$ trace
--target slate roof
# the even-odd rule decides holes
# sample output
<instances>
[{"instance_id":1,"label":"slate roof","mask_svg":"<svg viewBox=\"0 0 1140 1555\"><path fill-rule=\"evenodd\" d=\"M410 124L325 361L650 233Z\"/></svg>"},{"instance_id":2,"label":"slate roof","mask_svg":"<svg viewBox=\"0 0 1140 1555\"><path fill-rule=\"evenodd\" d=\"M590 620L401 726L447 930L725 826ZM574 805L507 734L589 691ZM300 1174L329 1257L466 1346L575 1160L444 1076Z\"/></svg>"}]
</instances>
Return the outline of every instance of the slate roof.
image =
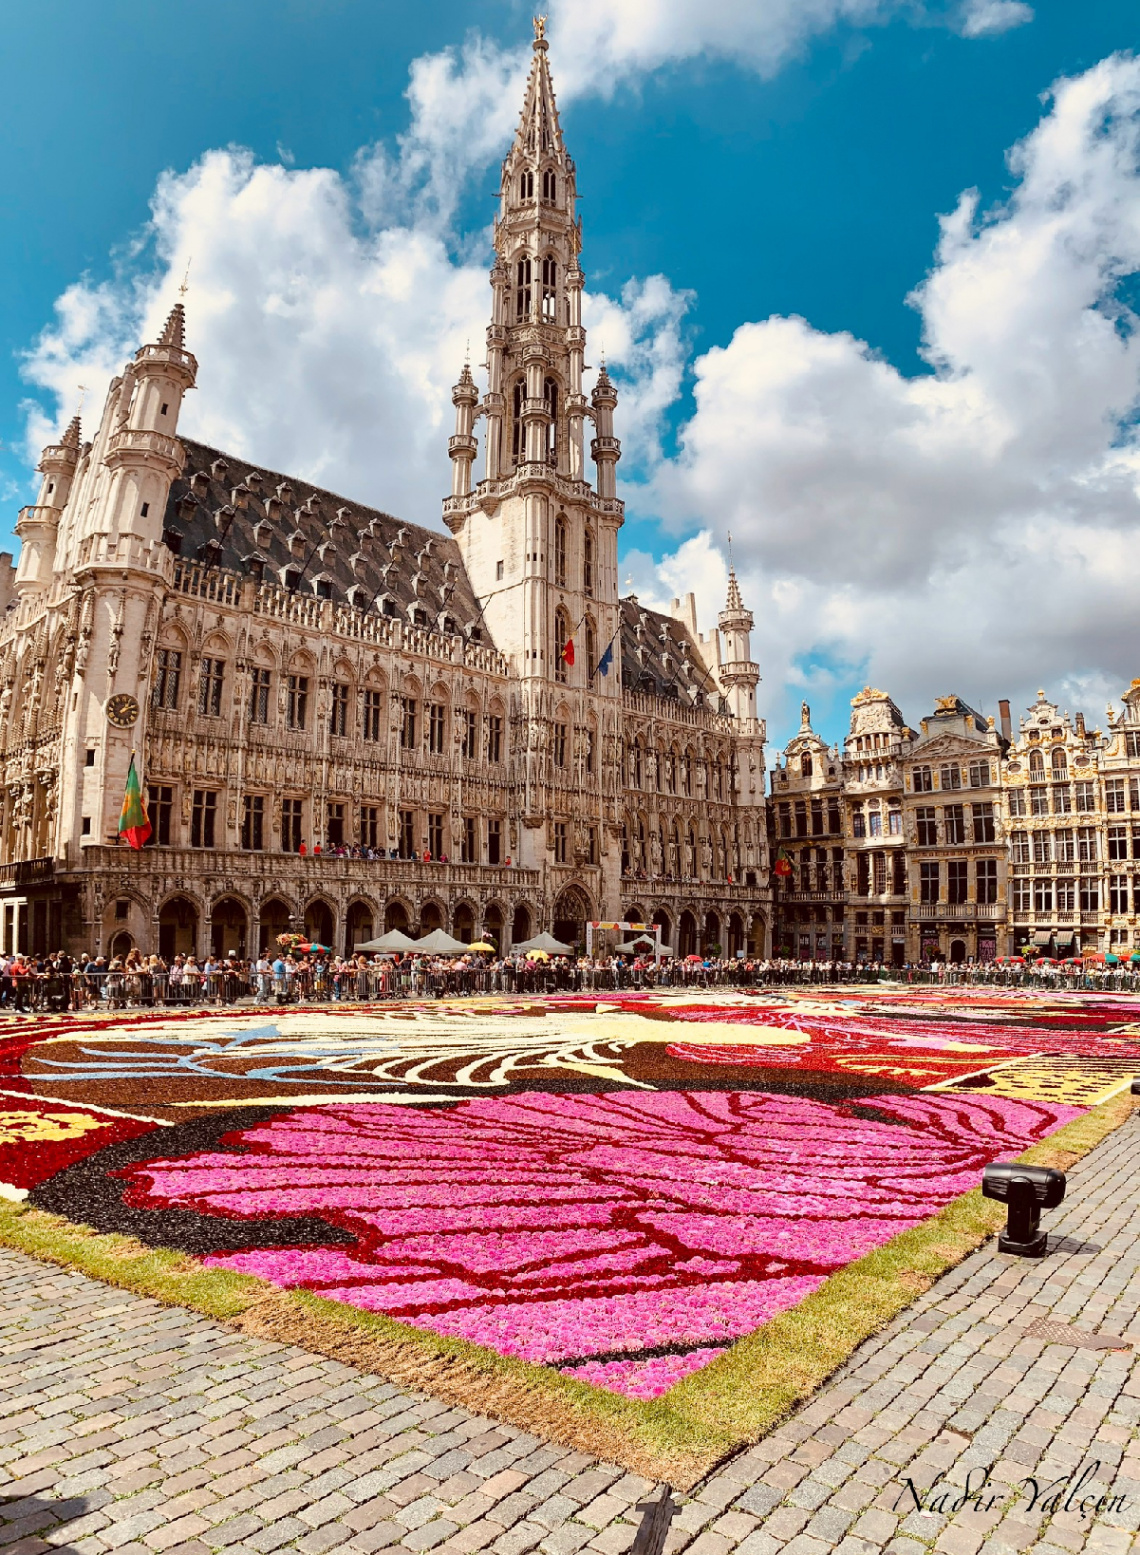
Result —
<instances>
[{"instance_id":1,"label":"slate roof","mask_svg":"<svg viewBox=\"0 0 1140 1555\"><path fill-rule=\"evenodd\" d=\"M163 541L183 559L245 575L257 575L310 596L322 594L410 621L421 611L424 625L490 642L455 539L448 535L404 522L389 514L184 437L186 461L182 475L172 485L164 519ZM704 694L717 689L696 641L681 621L644 607L632 596L621 601L621 668L623 689L676 700L686 707L705 703Z\"/></svg>"},{"instance_id":2,"label":"slate roof","mask_svg":"<svg viewBox=\"0 0 1140 1555\"><path fill-rule=\"evenodd\" d=\"M672 617L642 606L635 596L621 600L622 685L625 690L674 699L689 707L704 701L703 693L719 693L698 645L684 623Z\"/></svg>"},{"instance_id":3,"label":"slate roof","mask_svg":"<svg viewBox=\"0 0 1140 1555\"><path fill-rule=\"evenodd\" d=\"M421 624L481 640L484 630L480 611L454 539L314 486L311 482L274 472L190 439L181 438L187 457L182 476L173 483L164 520L164 540L180 557L247 575L251 573L308 595L321 594L380 611L409 621L422 611Z\"/></svg>"}]
</instances>

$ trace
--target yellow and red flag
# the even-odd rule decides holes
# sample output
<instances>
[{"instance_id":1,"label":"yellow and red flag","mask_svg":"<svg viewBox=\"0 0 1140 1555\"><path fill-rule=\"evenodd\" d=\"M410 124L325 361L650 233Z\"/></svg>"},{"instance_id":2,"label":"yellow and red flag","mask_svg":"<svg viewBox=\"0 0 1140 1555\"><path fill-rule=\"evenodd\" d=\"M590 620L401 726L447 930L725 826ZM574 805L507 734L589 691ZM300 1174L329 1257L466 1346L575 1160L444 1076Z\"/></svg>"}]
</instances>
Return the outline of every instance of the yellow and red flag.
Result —
<instances>
[{"instance_id":1,"label":"yellow and red flag","mask_svg":"<svg viewBox=\"0 0 1140 1555\"><path fill-rule=\"evenodd\" d=\"M141 849L151 834L151 827L136 767L134 755L132 754L120 816L118 829L120 838L125 839L133 849Z\"/></svg>"}]
</instances>

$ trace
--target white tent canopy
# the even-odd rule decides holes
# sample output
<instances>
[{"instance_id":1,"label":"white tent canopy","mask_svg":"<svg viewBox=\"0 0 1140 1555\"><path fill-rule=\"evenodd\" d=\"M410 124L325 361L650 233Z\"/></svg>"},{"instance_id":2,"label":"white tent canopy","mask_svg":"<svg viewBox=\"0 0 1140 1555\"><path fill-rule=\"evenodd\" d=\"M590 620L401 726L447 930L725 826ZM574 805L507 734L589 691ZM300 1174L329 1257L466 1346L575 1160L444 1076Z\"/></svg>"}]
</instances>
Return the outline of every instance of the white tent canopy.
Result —
<instances>
[{"instance_id":1,"label":"white tent canopy","mask_svg":"<svg viewBox=\"0 0 1140 1555\"><path fill-rule=\"evenodd\" d=\"M551 954L573 954L573 947L563 943L548 933L544 932L528 940L515 944L511 947L513 952L544 951Z\"/></svg>"},{"instance_id":2,"label":"white tent canopy","mask_svg":"<svg viewBox=\"0 0 1140 1555\"><path fill-rule=\"evenodd\" d=\"M406 951L413 948L416 942L399 930L391 930L379 938L358 944L353 947L355 952L385 952Z\"/></svg>"},{"instance_id":3,"label":"white tent canopy","mask_svg":"<svg viewBox=\"0 0 1140 1555\"><path fill-rule=\"evenodd\" d=\"M440 927L413 943L416 950L437 954L454 954L465 953L468 947L465 943L454 938Z\"/></svg>"}]
</instances>

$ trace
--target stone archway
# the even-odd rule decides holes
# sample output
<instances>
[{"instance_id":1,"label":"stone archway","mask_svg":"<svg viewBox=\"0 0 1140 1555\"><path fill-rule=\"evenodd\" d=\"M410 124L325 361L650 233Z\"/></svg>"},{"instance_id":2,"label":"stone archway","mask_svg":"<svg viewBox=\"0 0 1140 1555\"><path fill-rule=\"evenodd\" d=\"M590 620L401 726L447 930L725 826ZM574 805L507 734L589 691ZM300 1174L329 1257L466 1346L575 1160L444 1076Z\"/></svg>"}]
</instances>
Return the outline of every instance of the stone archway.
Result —
<instances>
[{"instance_id":1,"label":"stone archway","mask_svg":"<svg viewBox=\"0 0 1140 1555\"><path fill-rule=\"evenodd\" d=\"M398 930L404 934L409 934L409 918L407 909L404 903L397 899L389 902L386 906L384 914L384 929L386 933Z\"/></svg>"},{"instance_id":2,"label":"stone archway","mask_svg":"<svg viewBox=\"0 0 1140 1555\"><path fill-rule=\"evenodd\" d=\"M532 925L530 911L526 906L519 904L515 909L512 920L511 944L524 943L532 937Z\"/></svg>"},{"instance_id":3,"label":"stone archway","mask_svg":"<svg viewBox=\"0 0 1140 1555\"><path fill-rule=\"evenodd\" d=\"M745 936L743 919L739 913L734 912L729 915L727 931L728 948L728 955L735 957L737 952L745 950Z\"/></svg>"},{"instance_id":4,"label":"stone archway","mask_svg":"<svg viewBox=\"0 0 1140 1555\"><path fill-rule=\"evenodd\" d=\"M757 913L753 915L750 927L749 941L752 954L756 956L763 957L765 950L766 928L766 921L762 914Z\"/></svg>"},{"instance_id":5,"label":"stone archway","mask_svg":"<svg viewBox=\"0 0 1140 1555\"><path fill-rule=\"evenodd\" d=\"M444 927L444 919L443 910L437 902L427 901L421 908L419 927L419 936L423 937Z\"/></svg>"},{"instance_id":6,"label":"stone archway","mask_svg":"<svg viewBox=\"0 0 1140 1555\"><path fill-rule=\"evenodd\" d=\"M554 906L552 931L555 938L569 945L576 945L585 939L585 924L592 916L590 904L583 890L576 886L569 886L560 894Z\"/></svg>"},{"instance_id":7,"label":"stone archway","mask_svg":"<svg viewBox=\"0 0 1140 1555\"><path fill-rule=\"evenodd\" d=\"M678 937L677 954L682 957L697 953L697 941L698 935L696 918L692 912L686 909L680 915L678 923Z\"/></svg>"},{"instance_id":8,"label":"stone archway","mask_svg":"<svg viewBox=\"0 0 1140 1555\"><path fill-rule=\"evenodd\" d=\"M675 949L672 940L672 923L669 913L663 909L658 909L653 915L652 922L660 927L661 932L660 937L662 944L671 951Z\"/></svg>"},{"instance_id":9,"label":"stone archway","mask_svg":"<svg viewBox=\"0 0 1140 1555\"><path fill-rule=\"evenodd\" d=\"M125 958L133 947L134 943L131 934L126 931L119 931L114 937L111 943L110 954L112 958Z\"/></svg>"},{"instance_id":10,"label":"stone archway","mask_svg":"<svg viewBox=\"0 0 1140 1555\"><path fill-rule=\"evenodd\" d=\"M481 937L492 943L501 951L503 947L503 940L504 918L502 909L497 904L491 903L484 911L483 927L481 931Z\"/></svg>"},{"instance_id":11,"label":"stone archway","mask_svg":"<svg viewBox=\"0 0 1140 1555\"><path fill-rule=\"evenodd\" d=\"M197 949L198 921L198 910L187 897L175 896L162 906L159 915L159 955L168 965L176 956L195 954Z\"/></svg>"},{"instance_id":12,"label":"stone archway","mask_svg":"<svg viewBox=\"0 0 1140 1555\"><path fill-rule=\"evenodd\" d=\"M308 941L331 947L335 930L335 922L332 909L324 900L316 898L306 906L304 920L305 936Z\"/></svg>"},{"instance_id":13,"label":"stone archway","mask_svg":"<svg viewBox=\"0 0 1140 1555\"><path fill-rule=\"evenodd\" d=\"M476 940L474 911L468 902L461 902L456 906L453 917L453 933L455 938L466 944L471 944Z\"/></svg>"},{"instance_id":14,"label":"stone archway","mask_svg":"<svg viewBox=\"0 0 1140 1555\"><path fill-rule=\"evenodd\" d=\"M234 897L224 897L215 903L211 911L211 951L215 958L227 957L232 950L238 958L245 958L248 932L248 916L244 905Z\"/></svg>"},{"instance_id":15,"label":"stone archway","mask_svg":"<svg viewBox=\"0 0 1140 1555\"><path fill-rule=\"evenodd\" d=\"M704 942L701 948L707 952L714 945L719 946L723 949L721 938L721 922L719 914L714 911L709 911L706 915L704 929Z\"/></svg>"},{"instance_id":16,"label":"stone archway","mask_svg":"<svg viewBox=\"0 0 1140 1555\"><path fill-rule=\"evenodd\" d=\"M279 952L278 937L288 931L291 917L290 909L287 903L278 897L271 897L262 902L259 913L258 934L258 947L260 955L268 955L271 959Z\"/></svg>"},{"instance_id":17,"label":"stone archway","mask_svg":"<svg viewBox=\"0 0 1140 1555\"><path fill-rule=\"evenodd\" d=\"M374 935L374 920L372 908L366 902L355 901L349 907L346 917L344 952L346 956L353 954L357 945L371 940Z\"/></svg>"},{"instance_id":18,"label":"stone archway","mask_svg":"<svg viewBox=\"0 0 1140 1555\"><path fill-rule=\"evenodd\" d=\"M961 964L966 960L967 952L966 940L959 938L954 938L950 940L949 953L949 961L954 964Z\"/></svg>"}]
</instances>

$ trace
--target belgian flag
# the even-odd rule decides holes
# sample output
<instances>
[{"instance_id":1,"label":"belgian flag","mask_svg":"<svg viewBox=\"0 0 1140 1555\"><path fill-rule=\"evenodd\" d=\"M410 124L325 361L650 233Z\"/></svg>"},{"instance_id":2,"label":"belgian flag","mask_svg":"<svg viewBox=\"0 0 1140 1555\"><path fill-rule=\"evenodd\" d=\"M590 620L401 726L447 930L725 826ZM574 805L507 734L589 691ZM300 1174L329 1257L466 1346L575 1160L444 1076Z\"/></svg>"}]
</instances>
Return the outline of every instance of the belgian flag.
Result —
<instances>
[{"instance_id":1,"label":"belgian flag","mask_svg":"<svg viewBox=\"0 0 1140 1555\"><path fill-rule=\"evenodd\" d=\"M125 839L132 848L138 850L144 846L152 831L136 767L134 754L132 753L118 827L120 839Z\"/></svg>"},{"instance_id":2,"label":"belgian flag","mask_svg":"<svg viewBox=\"0 0 1140 1555\"><path fill-rule=\"evenodd\" d=\"M792 874L792 863L785 849L781 847L779 850L773 873L779 878L789 878Z\"/></svg>"}]
</instances>

